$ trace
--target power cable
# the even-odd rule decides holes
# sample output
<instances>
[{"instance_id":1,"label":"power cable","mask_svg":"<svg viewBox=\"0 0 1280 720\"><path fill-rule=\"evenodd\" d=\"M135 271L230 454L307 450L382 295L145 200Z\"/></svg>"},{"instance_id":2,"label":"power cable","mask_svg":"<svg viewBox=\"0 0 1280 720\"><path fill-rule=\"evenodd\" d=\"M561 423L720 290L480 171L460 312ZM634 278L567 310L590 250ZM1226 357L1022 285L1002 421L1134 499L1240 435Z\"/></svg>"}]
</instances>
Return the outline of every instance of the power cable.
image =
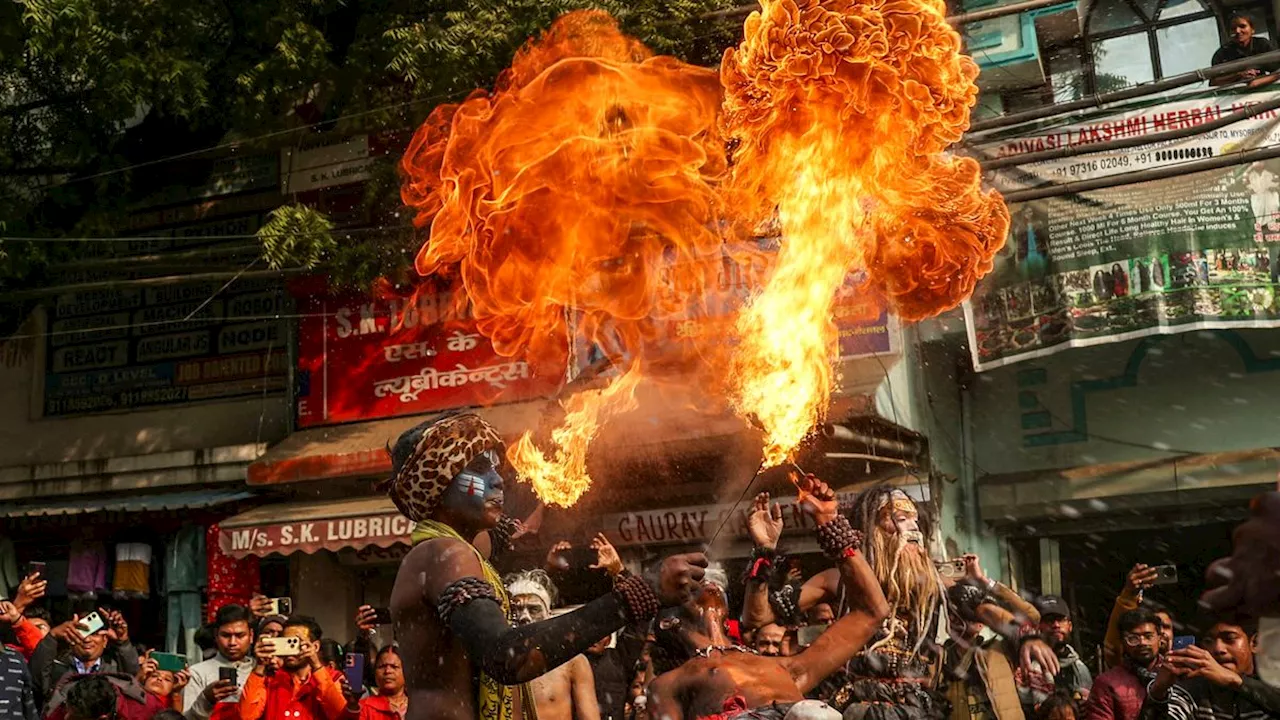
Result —
<instances>
[{"instance_id":1,"label":"power cable","mask_svg":"<svg viewBox=\"0 0 1280 720\"><path fill-rule=\"evenodd\" d=\"M140 162L88 175L75 177L42 186L36 190L46 190L148 167L188 158L219 150L233 148L263 140L299 132L325 125L331 125L344 120L360 117L396 108L431 102L446 100L458 93L447 93L388 105L348 114L287 129L278 130L225 142L206 147ZM4 195L0 199L11 199L17 195Z\"/></svg>"}]
</instances>

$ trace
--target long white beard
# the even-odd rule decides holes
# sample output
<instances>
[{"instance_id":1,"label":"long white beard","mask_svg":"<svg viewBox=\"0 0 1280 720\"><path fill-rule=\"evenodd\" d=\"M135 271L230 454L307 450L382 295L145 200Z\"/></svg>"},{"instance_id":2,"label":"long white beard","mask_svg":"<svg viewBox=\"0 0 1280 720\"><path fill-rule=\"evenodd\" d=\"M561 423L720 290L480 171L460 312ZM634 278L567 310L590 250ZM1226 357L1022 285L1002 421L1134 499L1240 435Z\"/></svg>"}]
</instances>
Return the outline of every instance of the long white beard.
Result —
<instances>
[{"instance_id":1,"label":"long white beard","mask_svg":"<svg viewBox=\"0 0 1280 720\"><path fill-rule=\"evenodd\" d=\"M890 534L877 530L874 534L874 570L888 601L896 616L906 613L914 623L914 632L921 635L928 632L928 623L935 609L940 593L940 589L935 576L936 572L923 544L923 537L918 533L912 533L910 537L917 539L919 544L910 543L902 534Z\"/></svg>"}]
</instances>

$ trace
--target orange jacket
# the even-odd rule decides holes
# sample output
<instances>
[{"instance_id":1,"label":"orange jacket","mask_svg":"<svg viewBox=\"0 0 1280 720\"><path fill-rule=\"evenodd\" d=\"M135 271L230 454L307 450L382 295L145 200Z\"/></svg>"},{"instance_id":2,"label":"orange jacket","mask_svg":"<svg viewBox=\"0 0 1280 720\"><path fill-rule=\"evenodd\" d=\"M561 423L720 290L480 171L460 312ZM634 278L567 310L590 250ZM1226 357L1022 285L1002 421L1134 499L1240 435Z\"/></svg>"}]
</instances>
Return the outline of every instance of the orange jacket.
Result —
<instances>
[{"instance_id":1,"label":"orange jacket","mask_svg":"<svg viewBox=\"0 0 1280 720\"><path fill-rule=\"evenodd\" d=\"M352 714L347 711L347 703L340 684L341 672L330 668L313 671L306 682L295 685L292 674L279 670L269 678L255 673L251 674L243 687L239 708L239 720L350 720Z\"/></svg>"}]
</instances>

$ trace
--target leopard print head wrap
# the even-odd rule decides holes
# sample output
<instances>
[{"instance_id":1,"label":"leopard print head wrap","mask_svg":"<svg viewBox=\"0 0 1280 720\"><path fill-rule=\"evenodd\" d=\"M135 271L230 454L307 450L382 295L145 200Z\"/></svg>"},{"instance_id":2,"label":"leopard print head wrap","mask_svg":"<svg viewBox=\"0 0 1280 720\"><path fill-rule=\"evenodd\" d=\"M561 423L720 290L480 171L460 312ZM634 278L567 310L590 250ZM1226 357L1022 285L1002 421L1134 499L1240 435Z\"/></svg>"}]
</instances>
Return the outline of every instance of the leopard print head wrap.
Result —
<instances>
[{"instance_id":1,"label":"leopard print head wrap","mask_svg":"<svg viewBox=\"0 0 1280 720\"><path fill-rule=\"evenodd\" d=\"M387 493L401 513L414 522L425 520L435 511L444 492L458 474L476 457L486 450L497 449L501 454L504 446L502 438L495 429L478 415L468 413L448 416L428 421L402 433L394 448L389 449L393 464L393 476L379 484L379 490Z\"/></svg>"}]
</instances>

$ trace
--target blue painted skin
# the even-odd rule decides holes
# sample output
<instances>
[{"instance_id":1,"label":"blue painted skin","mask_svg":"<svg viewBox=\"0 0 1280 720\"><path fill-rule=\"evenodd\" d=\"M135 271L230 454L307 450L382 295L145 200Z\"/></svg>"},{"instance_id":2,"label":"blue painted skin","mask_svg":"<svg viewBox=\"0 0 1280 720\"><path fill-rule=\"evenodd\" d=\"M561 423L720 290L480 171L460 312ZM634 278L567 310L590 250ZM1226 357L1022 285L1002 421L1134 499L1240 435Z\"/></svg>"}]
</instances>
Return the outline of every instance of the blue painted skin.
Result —
<instances>
[{"instance_id":1,"label":"blue painted skin","mask_svg":"<svg viewBox=\"0 0 1280 720\"><path fill-rule=\"evenodd\" d=\"M504 488L505 482L498 470L501 463L499 456L495 450L488 450L474 458L453 480L442 496L441 502L443 507L466 517L480 520L488 507L495 507L500 514L504 501Z\"/></svg>"}]
</instances>

